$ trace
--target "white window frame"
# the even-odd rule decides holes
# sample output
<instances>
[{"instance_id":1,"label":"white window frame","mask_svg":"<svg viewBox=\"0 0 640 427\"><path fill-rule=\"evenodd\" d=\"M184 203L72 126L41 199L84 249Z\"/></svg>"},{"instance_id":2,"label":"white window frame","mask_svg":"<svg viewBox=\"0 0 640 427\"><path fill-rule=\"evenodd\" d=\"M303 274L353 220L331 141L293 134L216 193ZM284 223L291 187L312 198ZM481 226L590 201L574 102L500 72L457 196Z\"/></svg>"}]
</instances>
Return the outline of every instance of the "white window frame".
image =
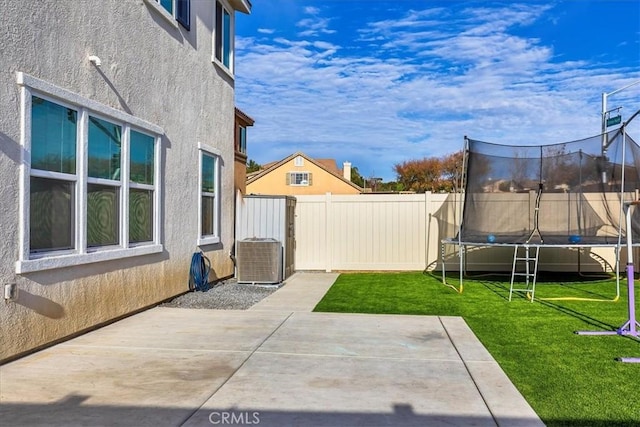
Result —
<instances>
[{"instance_id":1,"label":"white window frame","mask_svg":"<svg viewBox=\"0 0 640 427\"><path fill-rule=\"evenodd\" d=\"M220 233L221 225L221 185L220 181L221 177L221 165L222 153L217 149L202 143L198 142L198 158L199 156L198 169L198 227L197 246L203 246L221 243ZM213 226L214 230L214 234L204 236L202 229L202 217L203 213L202 198L203 195L214 196L214 222ZM214 157L215 161L214 179L215 193L202 193L202 182L203 178L202 173L203 155Z\"/></svg>"},{"instance_id":2,"label":"white window frame","mask_svg":"<svg viewBox=\"0 0 640 427\"><path fill-rule=\"evenodd\" d=\"M148 5L158 13L174 28L179 29L179 24L189 32L191 28L191 0L171 0L171 7L172 11L170 12L161 4L161 0L144 0ZM180 14L180 5L182 5L182 12L186 12L185 16ZM186 11L183 9L186 8Z\"/></svg>"},{"instance_id":3,"label":"white window frame","mask_svg":"<svg viewBox=\"0 0 640 427\"><path fill-rule=\"evenodd\" d=\"M291 174L290 175L289 182L290 182L289 186L309 186L309 179L311 172L305 171L292 171L287 173ZM292 179L294 175L306 175L307 177L308 178L302 180L302 183L294 183Z\"/></svg>"},{"instance_id":4,"label":"white window frame","mask_svg":"<svg viewBox=\"0 0 640 427\"><path fill-rule=\"evenodd\" d=\"M213 8L214 6L213 14L214 18L213 25L212 39L213 43L212 46L213 50L212 55L212 62L217 65L229 75L233 78L235 65L235 16L234 9L230 7L230 6L226 0L213 0ZM230 39L229 44L229 66L224 65L223 61L216 58L216 47L217 43L216 36L218 30L216 26L217 20L216 12L217 8L217 3L220 3L222 7L230 16L230 24L229 35ZM221 56L225 56L223 51ZM224 47L224 39L222 44Z\"/></svg>"},{"instance_id":5,"label":"white window frame","mask_svg":"<svg viewBox=\"0 0 640 427\"><path fill-rule=\"evenodd\" d=\"M161 138L152 132L144 129L128 126L126 134L127 139L126 150L126 158L124 151L120 155L126 159L126 174L129 189L135 189L140 190L153 191L154 200L153 205L154 213L152 231L152 238L151 242L155 242L157 237L159 244L161 217L158 211L161 207L159 203L159 185L157 181L161 175L161 169L158 164L160 158ZM153 184L140 183L131 181L130 168L131 163L130 150L130 133L132 130L155 138L154 149L154 169ZM150 244L146 242L129 242L129 247L141 247ZM127 242L129 238L129 221L127 220L123 231L127 237ZM129 202L128 197L131 192L127 192L127 210L129 207Z\"/></svg>"},{"instance_id":6,"label":"white window frame","mask_svg":"<svg viewBox=\"0 0 640 427\"><path fill-rule=\"evenodd\" d=\"M304 166L304 160L302 156L297 156L294 160L294 166L299 167L300 167Z\"/></svg>"},{"instance_id":7,"label":"white window frame","mask_svg":"<svg viewBox=\"0 0 640 427\"><path fill-rule=\"evenodd\" d=\"M160 4L160 0L144 0L148 5L156 11L172 26L177 29L179 25L176 19L177 8L176 1L172 0L173 4L172 10L174 12L170 13Z\"/></svg>"},{"instance_id":8,"label":"white window frame","mask_svg":"<svg viewBox=\"0 0 640 427\"><path fill-rule=\"evenodd\" d=\"M238 128L238 151L243 154L247 155L247 127L243 125L239 125Z\"/></svg>"},{"instance_id":9,"label":"white window frame","mask_svg":"<svg viewBox=\"0 0 640 427\"><path fill-rule=\"evenodd\" d=\"M21 134L22 156L20 168L19 233L19 255L14 267L17 274L72 266L162 252L163 248L160 232L161 222L161 136L165 133L161 127L21 72L17 72L17 83L20 88L21 108ZM78 111L78 122L76 152L76 162L74 216L75 223L74 248L70 250L30 253L30 176L39 176L45 178L54 178L61 177L66 180L70 180L70 175L37 170L31 171L31 127L32 95ZM119 245L88 248L86 240L87 188L88 183L100 183L100 179L88 178L88 125L89 115L104 119L122 126L120 195L120 210ZM129 133L131 129L154 136L155 140L154 152L153 217L153 241L129 244L128 222L128 188L138 188L139 184L132 185L129 181ZM108 180L108 185L114 185L114 181Z\"/></svg>"},{"instance_id":10,"label":"white window frame","mask_svg":"<svg viewBox=\"0 0 640 427\"><path fill-rule=\"evenodd\" d=\"M122 159L128 159L129 145L129 127L125 122L116 120L102 114L91 111L84 108L78 108L81 112L79 120L83 129L82 136L78 139L79 153L87 166L85 170L77 171L80 176L84 173L86 176L86 187L90 184L94 184L112 188L116 188L119 192L119 196L120 210L119 208L118 244L108 246L115 249L120 246L129 239L124 236L128 236L128 189L125 181L129 176L128 170L129 162ZM121 167L119 179L99 178L88 176L88 165L89 139L88 134L90 116L120 126L122 130L121 141L120 159ZM96 246L88 247L86 240L86 230L84 242L86 245L86 252L93 252L101 250L107 246ZM84 195L88 200L87 191L82 195L77 193L77 197L81 197ZM81 247L83 242L76 241L76 247ZM79 228L78 221L76 221L76 230ZM86 204L87 200L85 200L85 211L87 209ZM84 213L84 219L86 219L86 211ZM86 220L83 225L86 227Z\"/></svg>"}]
</instances>

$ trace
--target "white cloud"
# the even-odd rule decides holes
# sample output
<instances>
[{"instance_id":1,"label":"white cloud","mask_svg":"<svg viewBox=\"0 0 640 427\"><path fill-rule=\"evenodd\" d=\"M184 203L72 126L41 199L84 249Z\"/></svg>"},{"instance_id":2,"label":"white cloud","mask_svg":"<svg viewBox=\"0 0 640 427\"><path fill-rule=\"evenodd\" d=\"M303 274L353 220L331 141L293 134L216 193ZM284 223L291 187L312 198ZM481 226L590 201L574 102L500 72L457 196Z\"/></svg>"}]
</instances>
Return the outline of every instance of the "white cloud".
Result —
<instances>
[{"instance_id":1,"label":"white cloud","mask_svg":"<svg viewBox=\"0 0 640 427\"><path fill-rule=\"evenodd\" d=\"M320 9L313 7L306 7L303 11L307 14L312 16L311 17L302 19L297 22L296 26L303 29L298 34L299 37L316 37L324 34L326 35L335 33L335 30L329 29L329 26L331 19L319 17Z\"/></svg>"},{"instance_id":2,"label":"white cloud","mask_svg":"<svg viewBox=\"0 0 640 427\"><path fill-rule=\"evenodd\" d=\"M311 7L309 6L304 8L304 12L307 14L314 15L316 15L320 13L320 9L315 7Z\"/></svg>"}]
</instances>

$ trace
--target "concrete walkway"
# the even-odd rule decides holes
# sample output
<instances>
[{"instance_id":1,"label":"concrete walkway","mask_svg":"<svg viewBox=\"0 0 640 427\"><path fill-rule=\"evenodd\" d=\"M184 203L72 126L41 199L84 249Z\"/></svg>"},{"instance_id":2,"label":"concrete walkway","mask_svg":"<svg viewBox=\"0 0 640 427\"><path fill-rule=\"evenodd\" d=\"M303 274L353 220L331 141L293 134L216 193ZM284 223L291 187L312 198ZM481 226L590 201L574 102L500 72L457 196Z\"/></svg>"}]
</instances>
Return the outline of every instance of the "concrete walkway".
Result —
<instances>
[{"instance_id":1,"label":"concrete walkway","mask_svg":"<svg viewBox=\"0 0 640 427\"><path fill-rule=\"evenodd\" d=\"M310 312L338 275L334 273L295 273L282 288L247 311L230 311L157 307L0 367L0 421L6 426L79 426L190 426L225 425L296 426L540 426L544 425L461 318L449 317L316 313Z\"/></svg>"}]
</instances>

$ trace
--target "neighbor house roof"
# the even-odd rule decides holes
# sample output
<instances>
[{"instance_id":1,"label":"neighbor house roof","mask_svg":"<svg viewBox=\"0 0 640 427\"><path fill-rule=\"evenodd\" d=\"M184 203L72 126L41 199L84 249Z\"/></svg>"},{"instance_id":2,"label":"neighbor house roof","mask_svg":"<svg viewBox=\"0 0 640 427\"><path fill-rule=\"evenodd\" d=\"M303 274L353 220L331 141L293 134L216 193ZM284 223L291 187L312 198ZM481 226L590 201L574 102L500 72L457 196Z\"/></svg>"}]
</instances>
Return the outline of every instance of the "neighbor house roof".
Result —
<instances>
[{"instance_id":1,"label":"neighbor house roof","mask_svg":"<svg viewBox=\"0 0 640 427\"><path fill-rule=\"evenodd\" d=\"M281 166L294 159L295 157L300 156L320 168L324 170L338 179L350 185L362 193L362 188L342 176L341 171L337 166L335 159L314 159L301 152L297 152L279 161L267 163L258 171L247 174L247 184L251 183Z\"/></svg>"},{"instance_id":2,"label":"neighbor house roof","mask_svg":"<svg viewBox=\"0 0 640 427\"><path fill-rule=\"evenodd\" d=\"M335 160L333 159L316 159L315 162L324 166L325 169L334 173L335 174L342 176L342 170L338 168Z\"/></svg>"},{"instance_id":3,"label":"neighbor house roof","mask_svg":"<svg viewBox=\"0 0 640 427\"><path fill-rule=\"evenodd\" d=\"M236 117L237 118L241 121L247 126L253 126L255 122L254 119L249 116L241 110L239 108L235 107L235 111Z\"/></svg>"}]
</instances>

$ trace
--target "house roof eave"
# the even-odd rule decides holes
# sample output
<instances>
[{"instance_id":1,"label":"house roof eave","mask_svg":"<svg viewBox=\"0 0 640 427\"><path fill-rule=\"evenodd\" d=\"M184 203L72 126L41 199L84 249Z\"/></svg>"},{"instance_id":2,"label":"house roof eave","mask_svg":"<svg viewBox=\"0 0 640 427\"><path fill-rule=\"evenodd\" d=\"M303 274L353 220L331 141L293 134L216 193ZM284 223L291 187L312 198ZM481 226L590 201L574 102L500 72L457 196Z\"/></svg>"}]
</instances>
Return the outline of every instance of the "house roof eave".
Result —
<instances>
[{"instance_id":1,"label":"house roof eave","mask_svg":"<svg viewBox=\"0 0 640 427\"><path fill-rule=\"evenodd\" d=\"M244 125L245 123L245 126L253 126L255 122L255 120L249 116L244 112L237 107L235 107L235 112L236 118L243 122Z\"/></svg>"},{"instance_id":2,"label":"house roof eave","mask_svg":"<svg viewBox=\"0 0 640 427\"><path fill-rule=\"evenodd\" d=\"M251 14L252 4L250 0L229 0L229 2L234 9L234 10L247 14Z\"/></svg>"}]
</instances>

